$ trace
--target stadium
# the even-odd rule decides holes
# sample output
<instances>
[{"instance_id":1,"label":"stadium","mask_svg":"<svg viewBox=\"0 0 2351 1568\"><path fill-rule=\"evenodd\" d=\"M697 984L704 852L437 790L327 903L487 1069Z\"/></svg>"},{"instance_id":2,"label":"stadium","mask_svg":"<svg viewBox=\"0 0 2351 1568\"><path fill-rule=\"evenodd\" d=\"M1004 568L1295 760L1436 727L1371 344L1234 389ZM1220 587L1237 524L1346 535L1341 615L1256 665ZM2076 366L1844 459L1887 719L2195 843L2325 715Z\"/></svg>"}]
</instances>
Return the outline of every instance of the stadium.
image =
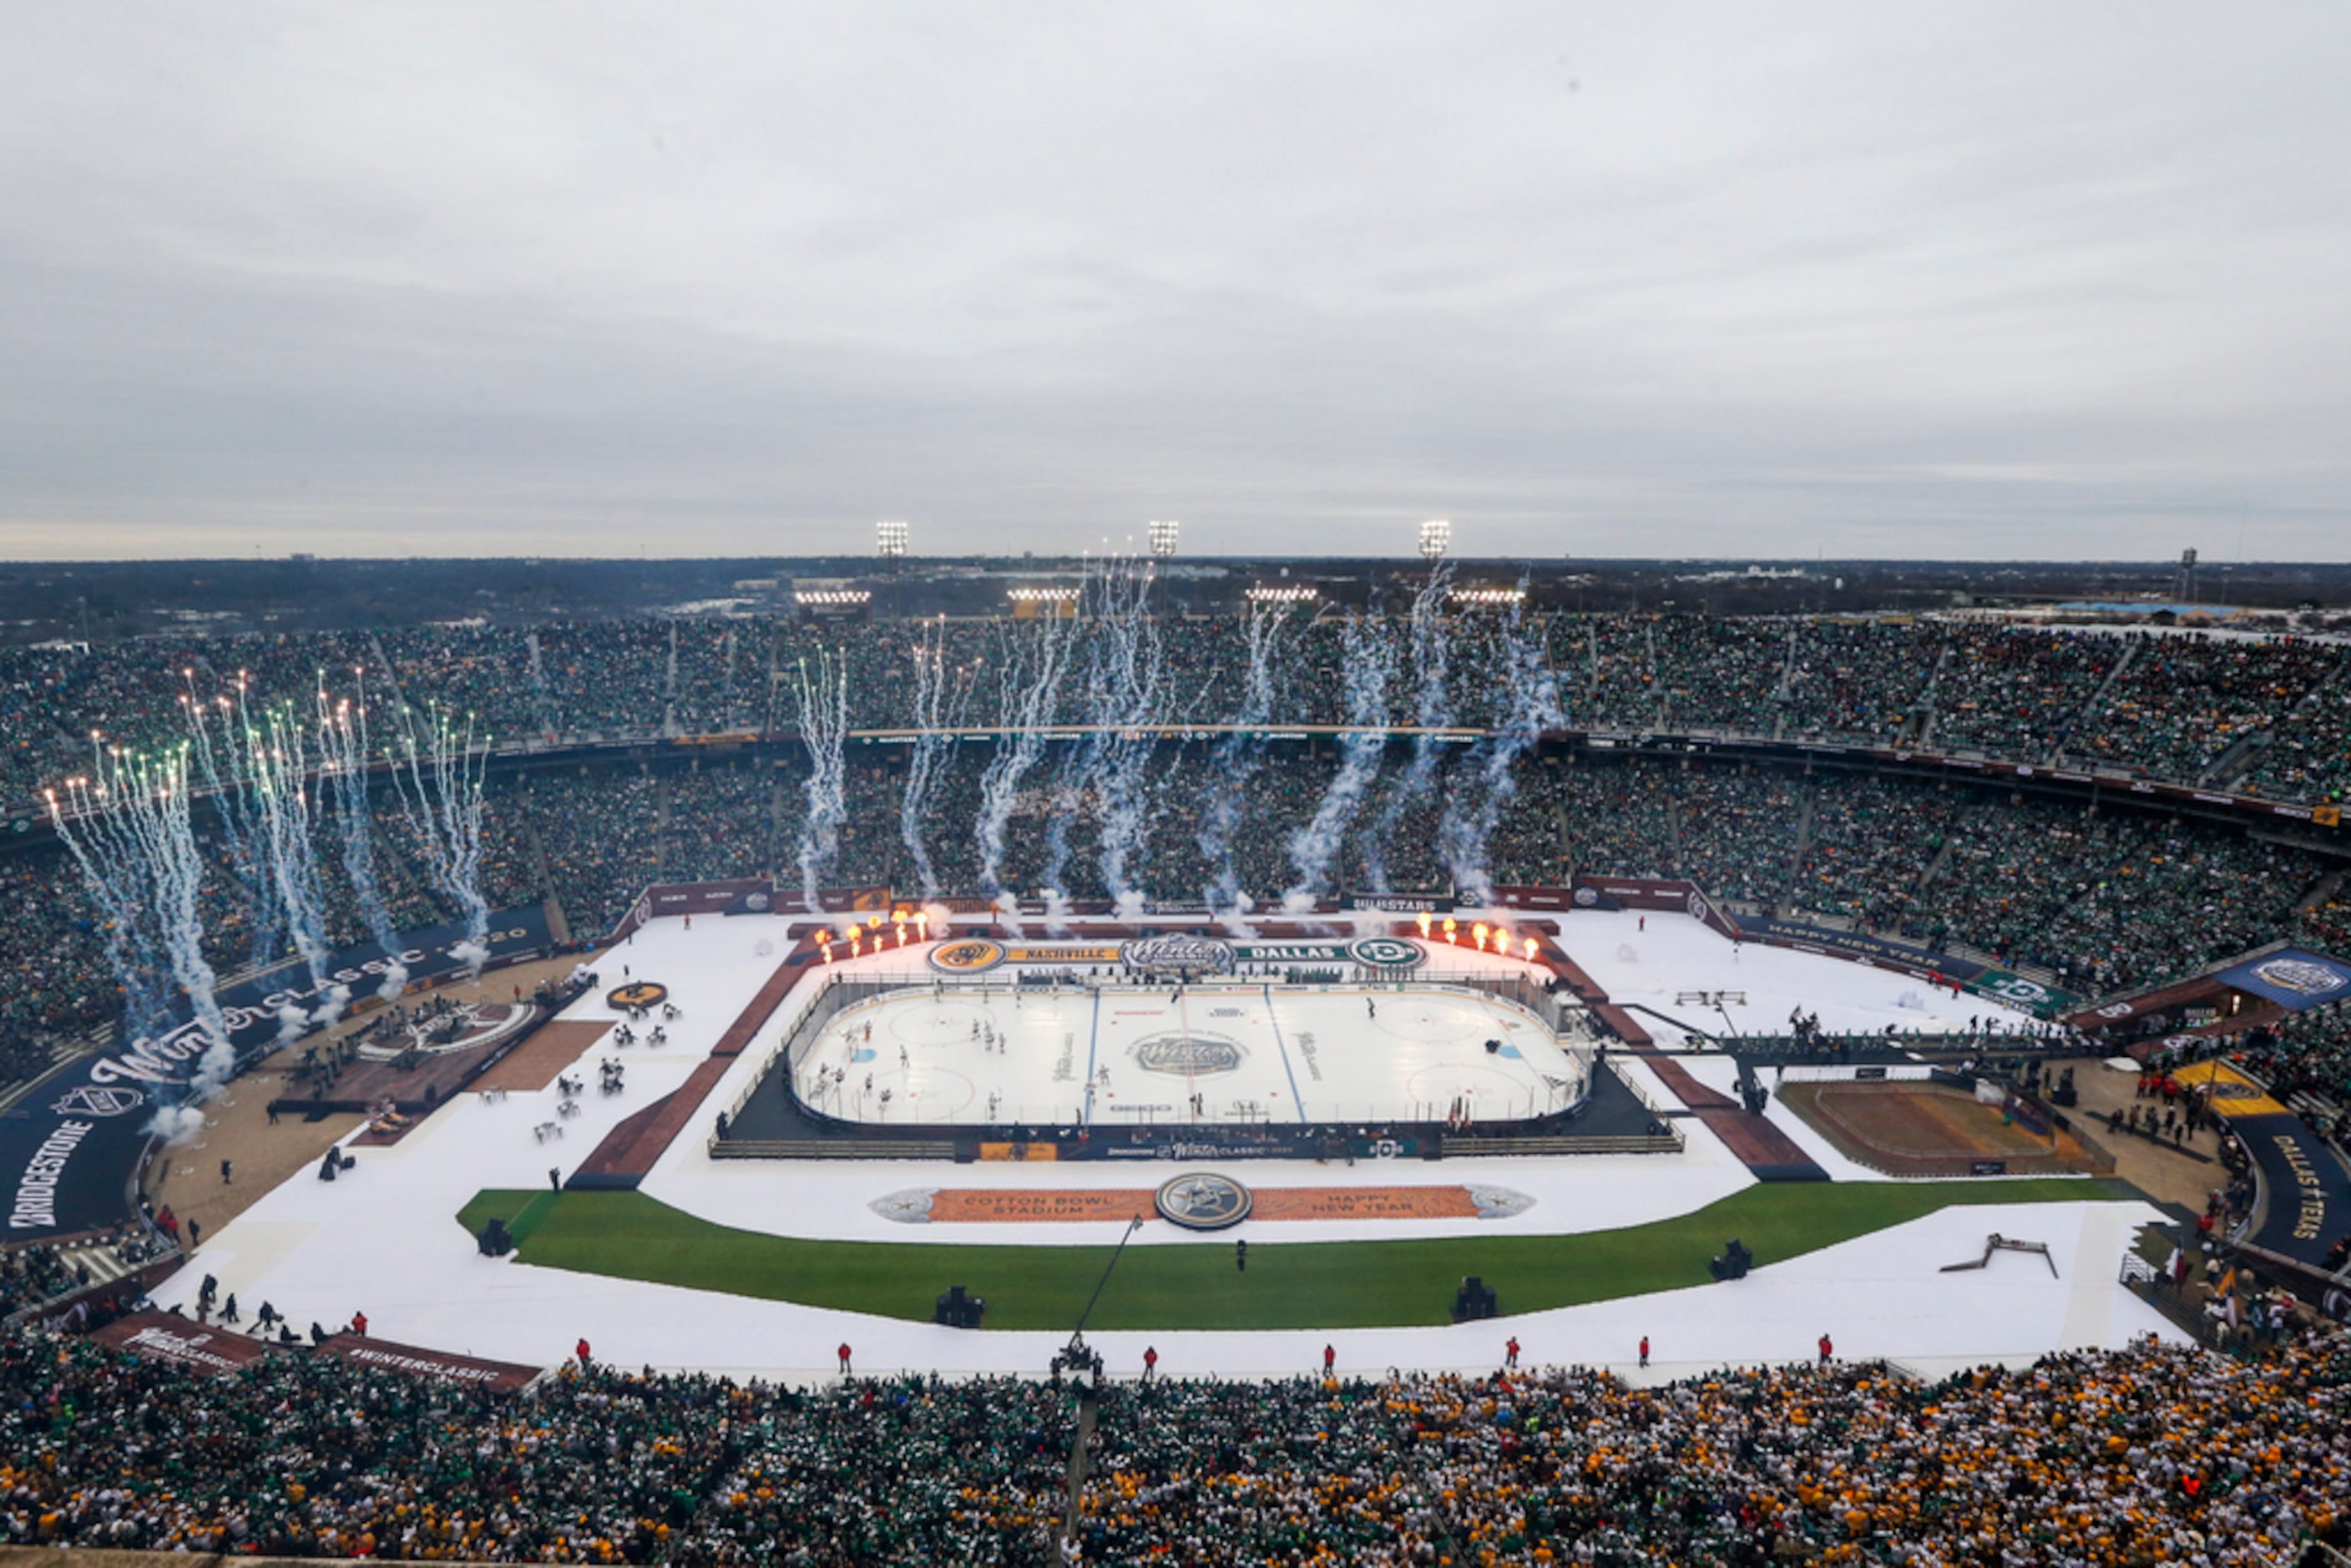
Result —
<instances>
[{"instance_id":1,"label":"stadium","mask_svg":"<svg viewBox=\"0 0 2351 1568\"><path fill-rule=\"evenodd\" d=\"M6 1050L8 1517L12 1541L300 1554L662 1561L1050 1561L1058 1539L1103 1561L1353 1558L1554 1561L1584 1545L1729 1561L1957 1527L1920 1478L1923 1410L1968 1413L1935 1464L2077 1469L2131 1524L2036 1513L2032 1486L1971 1502L1968 1528L2107 1532L2085 1561L2210 1531L2273 1553L2341 1523L2351 967L2339 800L2351 771L2351 649L2327 632L2149 630L2106 617L1579 614L1544 583L1487 591L1447 566L1173 609L1147 562L1015 573L995 614L825 586L794 612L175 638L0 653L9 693ZM199 1475L168 1445L117 1467L59 1406L236 1427ZM1712 1499L1652 1485L1686 1447L1738 1429ZM1853 1440L1914 1456L1882 1486L1840 1472ZM2273 1500L2238 1519L2178 1479L2190 1470ZM2079 1410L2096 1444L2020 1439ZM1231 1559L1198 1541L1204 1518L1229 1521ZM453 1428L477 1463L430 1460Z\"/></svg>"}]
</instances>

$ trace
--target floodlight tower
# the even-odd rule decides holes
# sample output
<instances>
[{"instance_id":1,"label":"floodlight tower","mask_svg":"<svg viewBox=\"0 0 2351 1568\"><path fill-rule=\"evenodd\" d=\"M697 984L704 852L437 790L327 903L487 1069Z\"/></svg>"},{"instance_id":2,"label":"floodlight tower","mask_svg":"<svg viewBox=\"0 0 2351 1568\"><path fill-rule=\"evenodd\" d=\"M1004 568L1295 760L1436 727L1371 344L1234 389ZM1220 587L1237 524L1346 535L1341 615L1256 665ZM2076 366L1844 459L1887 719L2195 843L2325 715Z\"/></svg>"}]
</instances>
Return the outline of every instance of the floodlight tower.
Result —
<instances>
[{"instance_id":1,"label":"floodlight tower","mask_svg":"<svg viewBox=\"0 0 2351 1568\"><path fill-rule=\"evenodd\" d=\"M1147 527L1149 549L1152 556L1160 559L1170 558L1176 553L1180 525L1176 520L1151 520Z\"/></svg>"},{"instance_id":2,"label":"floodlight tower","mask_svg":"<svg viewBox=\"0 0 2351 1568\"><path fill-rule=\"evenodd\" d=\"M2194 603L2196 572L2199 562L2199 551L2193 548L2183 549L2174 597L2183 602Z\"/></svg>"},{"instance_id":3,"label":"floodlight tower","mask_svg":"<svg viewBox=\"0 0 2351 1568\"><path fill-rule=\"evenodd\" d=\"M1450 538L1450 520L1425 520L1419 525L1418 542L1419 553L1425 559L1433 563L1444 557L1449 549Z\"/></svg>"},{"instance_id":4,"label":"floodlight tower","mask_svg":"<svg viewBox=\"0 0 2351 1568\"><path fill-rule=\"evenodd\" d=\"M884 520L876 523L878 554L883 559L894 562L903 559L906 552L909 535L909 524L903 520Z\"/></svg>"}]
</instances>

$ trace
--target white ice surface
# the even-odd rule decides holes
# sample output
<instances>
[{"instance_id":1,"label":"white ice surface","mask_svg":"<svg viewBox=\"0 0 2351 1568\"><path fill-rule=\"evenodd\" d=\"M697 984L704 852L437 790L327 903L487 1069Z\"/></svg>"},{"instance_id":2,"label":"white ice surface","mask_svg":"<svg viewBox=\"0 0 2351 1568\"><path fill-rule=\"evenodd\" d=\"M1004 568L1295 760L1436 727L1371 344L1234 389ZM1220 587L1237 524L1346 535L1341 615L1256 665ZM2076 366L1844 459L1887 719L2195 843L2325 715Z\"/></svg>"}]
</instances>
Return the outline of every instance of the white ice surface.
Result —
<instances>
[{"instance_id":1,"label":"white ice surface","mask_svg":"<svg viewBox=\"0 0 2351 1568\"><path fill-rule=\"evenodd\" d=\"M1187 987L1023 994L1018 987L958 984L861 1002L837 1015L795 1073L802 1100L841 1120L872 1124L1178 1125L1446 1120L1458 1104L1475 1121L1526 1119L1567 1108L1580 1094L1584 1072L1531 1013L1479 995L1417 988L1290 989L1234 980ZM1206 1071L1154 1067L1178 1040L1218 1054Z\"/></svg>"},{"instance_id":2,"label":"white ice surface","mask_svg":"<svg viewBox=\"0 0 2351 1568\"><path fill-rule=\"evenodd\" d=\"M357 1150L358 1166L332 1185L299 1174L207 1239L198 1258L154 1291L159 1301L189 1303L208 1271L250 1312L266 1299L296 1322L339 1325L361 1310L379 1336L528 1364L553 1363L583 1336L609 1361L778 1375L830 1373L834 1344L851 1342L861 1371L1036 1372L1064 1335L949 1331L924 1325L482 1259L454 1216L480 1188L540 1186L552 1165L568 1172L612 1124L682 1081L767 979L785 945L779 919L705 917L693 932L664 919L595 963L609 988L621 970L666 983L684 1009L664 1049L590 1047L580 1066L616 1053L628 1066L626 1092L605 1098L590 1090L560 1141L540 1144L531 1129L555 1117L556 1092L456 1097L394 1147ZM1284 1373L1316 1365L1327 1340L1345 1370L1490 1365L1514 1333L1531 1362L1627 1363L1641 1334L1654 1338L1657 1376L1708 1364L1805 1357L1824 1330L1845 1356L1888 1355L1933 1365L2122 1342L2164 1325L2114 1281L2129 1233L2157 1212L2139 1203L2082 1203L1956 1208L1803 1258L1763 1264L1748 1281L1549 1312L1459 1328L1313 1333L1095 1334L1114 1367L1131 1369L1147 1341L1161 1351L1163 1373ZM716 1221L776 1234L898 1241L1092 1245L1113 1239L1085 1225L899 1225L872 1213L872 1200L907 1186L1149 1186L1176 1166L711 1162L705 1150L710 1119L758 1077L795 1015L797 997L781 1008L644 1183L649 1196ZM1635 1225L1693 1210L1750 1185L1750 1176L1693 1118L1678 1118L1689 1146L1681 1155L1328 1166L1250 1161L1222 1167L1253 1186L1491 1183L1534 1196L1534 1207L1511 1220L1253 1224L1244 1232L1259 1244L1440 1235L1569 1232ZM1786 982L1829 1022L1842 980L1855 983L1863 1012L1890 977L1819 958L1745 950L1740 973L1760 973L1759 958L1795 960ZM1652 949L1646 966L1688 963L1666 987L1730 987L1729 944L1707 939ZM2003 1255L1986 1270L1943 1276L1939 1265L1976 1256L1988 1231L2050 1241L2063 1279L2032 1258ZM1137 1244L1228 1246L1150 1225ZM1583 962L1583 923L1620 917L1578 915L1568 920L1568 947ZM598 995L581 999L567 1017L612 1018ZM1686 922L1651 916L1651 943Z\"/></svg>"}]
</instances>

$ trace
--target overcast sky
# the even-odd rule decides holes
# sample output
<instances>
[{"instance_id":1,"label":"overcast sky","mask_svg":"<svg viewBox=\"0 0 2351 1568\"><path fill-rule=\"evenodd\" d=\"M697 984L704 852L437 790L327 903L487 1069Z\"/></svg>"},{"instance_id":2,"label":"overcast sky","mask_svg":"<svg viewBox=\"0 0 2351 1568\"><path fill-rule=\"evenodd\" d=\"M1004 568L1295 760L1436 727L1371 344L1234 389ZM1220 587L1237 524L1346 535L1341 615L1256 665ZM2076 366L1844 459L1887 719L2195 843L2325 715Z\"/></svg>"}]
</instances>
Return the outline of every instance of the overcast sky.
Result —
<instances>
[{"instance_id":1,"label":"overcast sky","mask_svg":"<svg viewBox=\"0 0 2351 1568\"><path fill-rule=\"evenodd\" d=\"M575 554L753 555L871 549L874 519L906 517L918 554L1123 544L1154 517L1181 518L1185 553L1408 553L1420 517L1449 517L1462 554L2058 557L2343 559L2351 553L2351 110L2344 6L1210 5L120 5L77 1L0 10L0 557Z\"/></svg>"}]
</instances>

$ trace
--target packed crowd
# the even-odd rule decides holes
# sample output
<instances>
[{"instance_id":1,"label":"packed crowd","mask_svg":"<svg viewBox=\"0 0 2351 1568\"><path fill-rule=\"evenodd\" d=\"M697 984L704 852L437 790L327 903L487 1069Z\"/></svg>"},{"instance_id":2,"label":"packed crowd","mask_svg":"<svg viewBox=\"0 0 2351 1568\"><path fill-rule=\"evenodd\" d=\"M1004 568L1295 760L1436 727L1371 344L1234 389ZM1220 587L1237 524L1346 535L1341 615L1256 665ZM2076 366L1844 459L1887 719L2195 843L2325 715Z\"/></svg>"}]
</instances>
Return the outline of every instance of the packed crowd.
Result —
<instances>
[{"instance_id":1,"label":"packed crowd","mask_svg":"<svg viewBox=\"0 0 2351 1568\"><path fill-rule=\"evenodd\" d=\"M1265 747L1238 764L1207 742L1165 747L1141 768L1144 803L1122 870L1155 901L1201 901L1225 876L1264 908L1293 890L1444 889L1453 882L1448 835L1492 806L1485 867L1495 884L1557 883L1575 874L1688 876L1716 896L1771 912L1827 918L1943 950L1965 946L2008 964L2043 967L2064 990L2090 994L2151 980L2283 936L2343 947L2351 933L2332 860L2214 825L2144 813L2099 811L1983 784L1713 762L1533 753L1514 764L1499 796L1477 749L1442 747L1417 780L1408 747L1391 749L1317 870L1303 843L1340 762L1328 744ZM496 773L486 800L483 890L494 908L552 897L581 937L610 931L648 883L770 875L795 888L807 812L804 759L789 747L595 767L569 759ZM981 786L995 744L957 742L941 755L911 844L903 803L909 747L852 746L837 847L821 878L828 887L890 885L904 896L968 895L987 886ZM99 921L62 853L36 850L0 859L0 965L17 983L0 990L0 1022L21 1039L68 1034L120 1015ZM1080 900L1107 897L1100 789L1064 746L1047 748L1012 800L994 863L1000 885L1028 894L1057 884ZM455 918L422 873L422 858L397 810L376 811L377 878L401 929ZM207 833L206 931L216 968L231 975L256 957L255 918L219 834ZM331 946L357 945L368 936L331 843L318 844Z\"/></svg>"},{"instance_id":2,"label":"packed crowd","mask_svg":"<svg viewBox=\"0 0 2351 1568\"><path fill-rule=\"evenodd\" d=\"M1906 618L1865 619L1557 616L1520 625L1490 613L1440 622L1428 636L1392 615L1366 643L1387 669L1376 706L1392 724L1501 725L1512 715L1511 649L1531 649L1554 684L1562 722L1582 728L1713 732L1949 747L2032 762L2065 758L2303 799L2337 800L2351 779L2351 650L2295 638L2047 629ZM821 664L847 673L852 727L891 728L909 722L927 670L941 677L943 716L971 727L1004 722L1051 644L1065 673L1044 719L1056 725L1104 721L1095 674L1110 653L1102 622L986 621L825 625L762 619L661 618L501 626L464 622L360 632L144 640L120 645L0 649L0 792L20 810L35 809L41 789L89 767L93 743L152 749L185 734L188 707L365 699L381 739L401 707L447 712L504 746L791 729L801 672ZM1170 723L1214 723L1234 718L1248 685L1250 633L1244 621L1199 617L1145 623L1144 662L1158 671L1150 712ZM1342 723L1364 655L1350 656L1344 615L1282 622L1270 643L1273 723Z\"/></svg>"},{"instance_id":3,"label":"packed crowd","mask_svg":"<svg viewBox=\"0 0 2351 1568\"><path fill-rule=\"evenodd\" d=\"M1922 1385L1871 1364L1739 1369L1646 1389L1584 1369L1257 1383L1156 1379L1110 1382L1101 1393L1078 1534L1082 1560L1134 1563L1816 1562L2284 1563L2307 1541L2343 1542L2351 1506L2351 1351L2312 1332L2237 1357L2155 1343L2046 1357L2021 1372L1987 1367ZM281 1354L221 1379L36 1333L0 1338L0 1526L10 1542L320 1556L708 1564L1039 1563L1055 1561L1076 1400L1059 1381L850 1380L808 1390L573 1365L510 1399L304 1353Z\"/></svg>"}]
</instances>

